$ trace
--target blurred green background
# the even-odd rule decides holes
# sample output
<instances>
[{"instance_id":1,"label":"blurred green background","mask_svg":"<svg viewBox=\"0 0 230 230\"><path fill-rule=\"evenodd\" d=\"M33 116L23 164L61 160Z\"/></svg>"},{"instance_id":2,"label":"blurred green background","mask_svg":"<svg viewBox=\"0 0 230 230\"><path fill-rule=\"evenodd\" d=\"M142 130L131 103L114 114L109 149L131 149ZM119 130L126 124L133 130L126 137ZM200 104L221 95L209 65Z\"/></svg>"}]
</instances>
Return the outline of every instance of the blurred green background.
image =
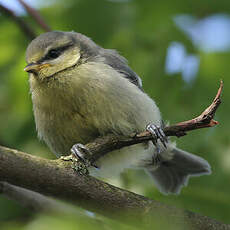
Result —
<instances>
[{"instance_id":1,"label":"blurred green background","mask_svg":"<svg viewBox=\"0 0 230 230\"><path fill-rule=\"evenodd\" d=\"M189 186L185 187L179 196L170 195L166 196L159 193L150 179L144 172L129 170L111 183L165 203L206 215L226 223L230 223L230 138L229 134L230 92L229 64L230 58L230 0L214 1L207 0L199 1L167 0L163 1L157 0L54 0L50 1L28 0L27 3L39 10L47 23L53 30L76 31L91 37L98 44L106 48L116 49L129 60L130 67L142 78L144 89L159 105L164 119L173 123L193 118L209 105L215 95L221 78L224 82L223 103L217 112L216 119L221 123L214 128L199 130L191 132L186 136L177 140L177 146L186 150L197 154L208 160L212 167L213 175L190 179ZM22 32L15 22L4 14L0 14L0 140L0 144L45 157L54 158L43 142L38 141L35 128L28 85L28 76L23 70L25 63L25 50L30 40ZM63 218L45 215L37 215L0 195L0 229L45 229L52 226L58 229L80 229L86 227L86 229L95 229L95 225L69 217ZM43 32L39 27L16 0L0 1L0 2L11 9L20 17L27 21L38 34ZM103 221L97 227L109 229L128 229L120 224Z\"/></svg>"}]
</instances>

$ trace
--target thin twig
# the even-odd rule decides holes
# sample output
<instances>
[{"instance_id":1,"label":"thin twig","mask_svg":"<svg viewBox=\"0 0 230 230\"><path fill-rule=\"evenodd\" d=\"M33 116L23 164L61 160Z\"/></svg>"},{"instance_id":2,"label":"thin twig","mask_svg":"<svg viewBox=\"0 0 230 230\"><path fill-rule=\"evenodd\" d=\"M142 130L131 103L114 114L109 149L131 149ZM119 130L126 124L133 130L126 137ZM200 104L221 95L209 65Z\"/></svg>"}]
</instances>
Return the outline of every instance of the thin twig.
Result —
<instances>
[{"instance_id":1,"label":"thin twig","mask_svg":"<svg viewBox=\"0 0 230 230\"><path fill-rule=\"evenodd\" d=\"M140 143L154 139L150 132L146 131L138 134L133 134L129 137L110 135L103 137L98 138L91 143L89 143L85 146L91 151L92 155L90 159L93 162L97 161L101 157L109 152L128 146ZM164 128L164 132L166 136L175 136L180 137L186 135L186 132L197 129L209 127L213 127L219 123L217 121L213 120L215 113L221 102L221 99L220 99L223 87L223 83L221 80L220 86L216 95L213 101L210 106L205 109L199 116L193 119L175 124Z\"/></svg>"},{"instance_id":2,"label":"thin twig","mask_svg":"<svg viewBox=\"0 0 230 230\"><path fill-rule=\"evenodd\" d=\"M0 11L13 19L19 26L19 27L27 37L31 40L35 38L36 37L36 33L34 31L26 22L16 15L15 14L15 13L6 7L1 4L0 5Z\"/></svg>"},{"instance_id":3,"label":"thin twig","mask_svg":"<svg viewBox=\"0 0 230 230\"><path fill-rule=\"evenodd\" d=\"M119 219L131 218L138 219L138 223L130 221L130 224L139 225L146 223L148 227L152 226L149 220L155 220L160 218L168 221L171 223L182 223L190 226L194 229L199 230L203 229L222 230L230 229L230 225L225 225L207 217L203 216L173 207L167 206L156 201L147 198L112 186L87 175L81 175L73 171L70 166L71 162L64 162L60 159L56 160L50 160L44 159L11 149L0 146L0 181L6 181L47 195L51 195L58 198L71 201L86 209L100 213L113 219ZM211 127L217 123L213 121L214 114L220 103L220 97L223 86L223 82L213 102L201 115L194 119L174 125L165 128L166 135L182 136L180 134L195 129L206 127ZM145 133L145 135L140 134L130 137L122 137L111 135L97 139L92 143L86 145L96 157L92 159L96 160L103 154L122 147L142 142L153 139Z\"/></svg>"},{"instance_id":4,"label":"thin twig","mask_svg":"<svg viewBox=\"0 0 230 230\"><path fill-rule=\"evenodd\" d=\"M51 31L51 27L47 24L38 11L30 6L22 0L18 0L19 3L21 3L21 5L25 8L27 12L36 22L43 30L47 32L50 31Z\"/></svg>"},{"instance_id":5,"label":"thin twig","mask_svg":"<svg viewBox=\"0 0 230 230\"><path fill-rule=\"evenodd\" d=\"M212 127L218 124L218 122L213 119L216 111L219 106L221 103L221 95L223 88L223 81L221 81L220 84L220 86L216 95L213 101L210 106L203 111L200 116L190 120L178 123L176 125L170 126L165 128L165 134L169 136L175 136L179 137L185 135L187 131L189 131L202 128Z\"/></svg>"}]
</instances>

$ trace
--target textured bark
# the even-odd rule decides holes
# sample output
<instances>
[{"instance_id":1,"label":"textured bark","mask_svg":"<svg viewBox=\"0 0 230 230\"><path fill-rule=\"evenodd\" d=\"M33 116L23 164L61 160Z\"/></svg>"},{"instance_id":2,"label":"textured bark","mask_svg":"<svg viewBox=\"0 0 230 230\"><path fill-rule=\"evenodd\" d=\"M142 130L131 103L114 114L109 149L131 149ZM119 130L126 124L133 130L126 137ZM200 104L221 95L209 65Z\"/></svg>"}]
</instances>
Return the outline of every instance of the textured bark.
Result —
<instances>
[{"instance_id":1,"label":"textured bark","mask_svg":"<svg viewBox=\"0 0 230 230\"><path fill-rule=\"evenodd\" d=\"M119 219L132 218L136 219L135 224L151 226L151 224L155 218L173 223L185 224L188 230L190 225L192 229L213 230L225 230L230 229L230 226L216 221L208 217L203 216L187 211L165 205L158 202L113 186L86 175L80 175L73 171L69 162L64 162L60 160L48 160L32 156L19 151L0 146L0 181L8 181L6 182L0 182L0 192L13 199L20 201L25 201L24 205L28 206L30 202L35 206L31 207L36 210L44 210L41 205L45 205L52 209L56 209L56 204L39 194L8 184L7 182L61 199L73 202L86 209L97 212L106 216ZM106 153L116 149L154 139L148 131L137 135L132 135L129 137L121 137L109 136L101 138L87 145L92 154L91 160L95 161ZM220 96L223 85L221 81L221 85L216 97L213 102L201 115L194 119L176 124L176 125L164 128L164 131L167 136L181 136L185 135L187 131L207 127L212 127L218 123L212 119L220 103ZM35 33L29 25L10 10L0 4L0 11L12 18L19 26L26 36L31 40L35 37ZM49 31L50 29L41 18L39 14L22 0L18 1L25 7L27 11L45 31Z\"/></svg>"},{"instance_id":2,"label":"textured bark","mask_svg":"<svg viewBox=\"0 0 230 230\"><path fill-rule=\"evenodd\" d=\"M191 229L214 230L230 229L230 226L219 222L208 217L203 216L191 212L168 206L164 204L113 186L96 179L88 175L80 175L71 168L71 163L60 160L49 160L37 157L15 150L4 147L0 147L0 181L6 181L9 183L51 196L74 203L88 210L93 211L108 217L125 221L126 219L133 220L138 220L138 222L134 221L130 221L127 223L135 223L135 225L149 226L155 220L161 219L173 224L184 224L191 227Z\"/></svg>"},{"instance_id":3,"label":"textured bark","mask_svg":"<svg viewBox=\"0 0 230 230\"><path fill-rule=\"evenodd\" d=\"M0 146L0 181L5 181L14 185L29 189L47 195L72 202L84 208L101 214L111 218L120 219L124 221L128 218L133 225L150 226L156 220L166 221L173 224L185 224L188 230L189 225L192 229L212 230L217 229L230 229L230 226L219 222L208 217L203 216L191 212L168 206L164 204L113 186L96 179L88 175L82 175L73 170L71 166L71 162L67 162L60 160L49 160L37 157L15 150ZM95 161L102 156L113 150L153 139L152 135L147 131L142 133L133 135L126 137L110 135L97 139L93 142L86 145L92 154L90 160ZM211 127L217 124L213 119L215 112L221 102L220 97L223 86L221 81L221 85L215 98L211 105L199 116L191 120L179 123L175 125L163 128L166 136L183 136L188 131L195 129L207 127ZM8 196L14 196L16 200L21 191L15 188L8 186ZM0 189L4 193L4 182L0 182ZM36 199L34 203L36 207Z\"/></svg>"}]
</instances>

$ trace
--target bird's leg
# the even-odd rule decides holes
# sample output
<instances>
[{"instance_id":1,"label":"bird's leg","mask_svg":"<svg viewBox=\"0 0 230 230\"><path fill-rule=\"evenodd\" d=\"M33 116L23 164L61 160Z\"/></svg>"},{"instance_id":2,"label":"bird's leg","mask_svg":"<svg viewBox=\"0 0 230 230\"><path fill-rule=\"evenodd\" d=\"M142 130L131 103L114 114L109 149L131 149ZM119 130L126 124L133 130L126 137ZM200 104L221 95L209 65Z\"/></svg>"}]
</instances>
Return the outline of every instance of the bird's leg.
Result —
<instances>
[{"instance_id":1,"label":"bird's leg","mask_svg":"<svg viewBox=\"0 0 230 230\"><path fill-rule=\"evenodd\" d=\"M158 138L166 149L167 148L166 144L168 141L168 140L161 127L158 126L151 123L146 126L146 130L150 132L155 139L154 138L153 143L156 147L157 153L160 153L161 152L158 142Z\"/></svg>"},{"instance_id":2,"label":"bird's leg","mask_svg":"<svg viewBox=\"0 0 230 230\"><path fill-rule=\"evenodd\" d=\"M73 164L72 168L81 174L88 174L88 167L92 166L96 167L95 164L94 166L90 160L90 156L91 158L92 154L83 144L77 143L79 144L74 144L71 149L71 155L67 156L62 156L60 159L69 161L69 160L73 162Z\"/></svg>"}]
</instances>

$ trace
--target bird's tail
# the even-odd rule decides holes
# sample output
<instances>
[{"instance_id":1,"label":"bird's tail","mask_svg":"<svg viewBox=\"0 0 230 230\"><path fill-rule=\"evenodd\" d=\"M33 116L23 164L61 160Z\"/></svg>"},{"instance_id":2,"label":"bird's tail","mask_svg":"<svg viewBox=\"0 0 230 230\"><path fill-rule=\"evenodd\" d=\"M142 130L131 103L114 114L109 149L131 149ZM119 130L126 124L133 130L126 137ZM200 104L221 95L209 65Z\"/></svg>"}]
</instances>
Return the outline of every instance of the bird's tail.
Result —
<instances>
[{"instance_id":1,"label":"bird's tail","mask_svg":"<svg viewBox=\"0 0 230 230\"><path fill-rule=\"evenodd\" d=\"M167 194L173 193L175 194L179 194L182 187L187 185L190 176L198 176L212 173L211 172L211 168L208 162L202 158L184 151L174 147L171 151L173 156L171 160L167 161L163 161L159 167L154 169L154 167L148 167L147 171L148 171L154 180L155 184L162 193Z\"/></svg>"}]
</instances>

